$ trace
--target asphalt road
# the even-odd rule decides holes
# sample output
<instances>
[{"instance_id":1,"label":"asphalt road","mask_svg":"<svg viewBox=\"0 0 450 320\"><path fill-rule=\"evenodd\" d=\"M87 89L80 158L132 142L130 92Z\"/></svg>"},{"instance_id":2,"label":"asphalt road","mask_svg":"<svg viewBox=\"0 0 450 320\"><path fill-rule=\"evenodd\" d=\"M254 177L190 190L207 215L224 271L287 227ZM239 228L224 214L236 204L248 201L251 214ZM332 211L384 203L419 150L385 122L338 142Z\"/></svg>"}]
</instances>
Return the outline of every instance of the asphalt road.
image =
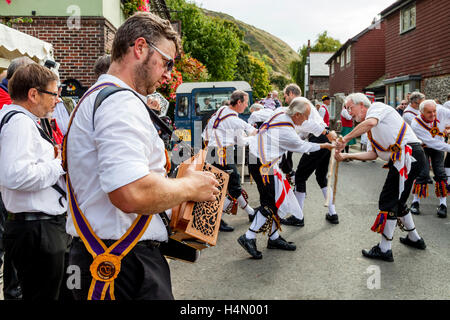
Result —
<instances>
[{"instance_id":1,"label":"asphalt road","mask_svg":"<svg viewBox=\"0 0 450 320\"><path fill-rule=\"evenodd\" d=\"M297 251L290 252L266 248L267 235L257 234L257 245L263 256L263 260L253 260L237 242L237 238L249 228L248 218L243 210L239 210L236 216L225 215L225 220L235 228L235 232L227 233L221 232L216 246L202 251L198 262L190 264L172 260L170 264L175 299L232 300L248 299L255 300L359 299L363 300L392 299L450 299L449 265L450 261L450 219L439 219L436 214L438 201L434 194L434 186L430 185L430 197L421 203L422 214L414 217L417 229L427 244L427 249L423 251L406 247L399 242L399 237L407 234L396 228L392 248L395 261L391 263L368 259L362 256L361 249L369 249L380 241L380 235L370 230L378 212L378 197L387 173L381 160L365 162L354 161L340 164L336 208L341 223L332 226L325 219L324 198L313 176L308 180L304 212L306 225L302 228L283 225L282 237L297 244ZM249 194L249 203L254 207L258 206L258 194L255 184L245 183L244 188Z\"/></svg>"},{"instance_id":2,"label":"asphalt road","mask_svg":"<svg viewBox=\"0 0 450 320\"><path fill-rule=\"evenodd\" d=\"M361 254L361 248L369 249L380 240L380 236L370 230L378 211L378 196L387 173L382 167L383 161L340 163L336 207L341 224L331 225L325 219L326 210L322 194L313 176L308 180L304 212L305 224L304 228L284 226L281 233L284 238L297 244L297 250L293 252L266 249L267 235L257 234L257 247L263 254L263 260L253 260L237 242L237 238L247 230L249 223L245 212L239 209L238 216L225 215L225 220L236 228L232 233L220 233L217 245L202 251L199 261L193 264L170 260L174 299L183 300L299 300L320 299L341 300L356 299L361 300L432 299L450 299L449 267L450 263L450 218L440 220L435 213L438 202L434 194L434 186L430 185L430 197L421 203L422 214L414 217L417 229L427 244L427 249L422 251L406 247L399 242L399 237L405 235L397 227L392 247L395 261L391 263L366 259ZM256 185L246 182L243 187L249 194L249 202L254 207L258 206L258 196ZM294 155L295 165L300 155ZM0 301L4 297L0 289Z\"/></svg>"}]
</instances>

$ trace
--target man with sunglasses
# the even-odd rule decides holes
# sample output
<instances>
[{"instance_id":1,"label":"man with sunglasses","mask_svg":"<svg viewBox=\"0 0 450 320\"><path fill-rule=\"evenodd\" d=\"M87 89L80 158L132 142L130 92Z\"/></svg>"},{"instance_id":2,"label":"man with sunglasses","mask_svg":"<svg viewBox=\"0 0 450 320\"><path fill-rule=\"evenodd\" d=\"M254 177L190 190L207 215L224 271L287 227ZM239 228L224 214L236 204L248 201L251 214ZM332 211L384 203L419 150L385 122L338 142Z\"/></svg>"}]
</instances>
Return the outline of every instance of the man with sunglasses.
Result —
<instances>
[{"instance_id":1,"label":"man with sunglasses","mask_svg":"<svg viewBox=\"0 0 450 320\"><path fill-rule=\"evenodd\" d=\"M6 254L16 269L24 300L57 300L64 270L64 255L68 238L65 232L65 215L67 208L65 197L64 171L61 165L61 154L57 152L51 139L47 136L38 123L39 119L47 116L53 112L58 98L57 77L53 72L43 66L34 63L18 68L8 84L12 105L4 106L0 113L0 160L2 164L0 168L0 183L3 201L8 215L5 227L4 241Z\"/></svg>"},{"instance_id":2,"label":"man with sunglasses","mask_svg":"<svg viewBox=\"0 0 450 320\"><path fill-rule=\"evenodd\" d=\"M162 213L186 201L213 201L218 193L218 182L211 173L188 170L187 175L180 179L166 178L166 156L163 142L159 137L145 104L146 96L152 93L165 81L170 79L173 60L180 49L180 39L168 21L146 12L138 12L126 20L118 29L112 45L111 64L107 74L103 74L80 100L72 115L72 121L68 129L64 151L67 158L68 193L76 202L71 202L66 230L73 238L69 264L79 266L81 270L81 287L72 289L76 300L95 299L140 300L173 299L169 267L160 250L160 245L168 240L168 232L164 223L165 217ZM94 113L94 105L101 91L112 86L127 89L115 93L103 100Z\"/></svg>"}]
</instances>

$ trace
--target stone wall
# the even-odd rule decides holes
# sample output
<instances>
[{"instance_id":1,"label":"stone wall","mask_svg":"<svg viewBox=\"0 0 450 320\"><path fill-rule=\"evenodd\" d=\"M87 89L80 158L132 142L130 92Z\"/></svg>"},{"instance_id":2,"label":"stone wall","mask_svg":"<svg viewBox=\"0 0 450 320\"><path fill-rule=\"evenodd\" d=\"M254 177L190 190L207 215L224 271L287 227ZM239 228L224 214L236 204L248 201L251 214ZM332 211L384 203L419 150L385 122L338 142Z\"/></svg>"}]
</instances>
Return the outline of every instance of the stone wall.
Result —
<instances>
[{"instance_id":1,"label":"stone wall","mask_svg":"<svg viewBox=\"0 0 450 320\"><path fill-rule=\"evenodd\" d=\"M450 94L450 74L444 76L438 77L427 78L423 79L422 84L423 92L426 96L427 99L439 99L441 103L447 102L447 95Z\"/></svg>"}]
</instances>

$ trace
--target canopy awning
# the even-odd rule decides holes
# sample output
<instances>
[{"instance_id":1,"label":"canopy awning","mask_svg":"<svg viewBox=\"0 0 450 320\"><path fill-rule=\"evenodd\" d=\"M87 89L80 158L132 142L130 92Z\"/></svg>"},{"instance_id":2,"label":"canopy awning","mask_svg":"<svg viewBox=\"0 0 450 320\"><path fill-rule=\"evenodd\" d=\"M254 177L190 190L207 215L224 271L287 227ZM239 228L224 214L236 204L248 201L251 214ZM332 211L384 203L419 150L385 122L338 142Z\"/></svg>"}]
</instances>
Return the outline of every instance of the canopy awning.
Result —
<instances>
[{"instance_id":1,"label":"canopy awning","mask_svg":"<svg viewBox=\"0 0 450 320\"><path fill-rule=\"evenodd\" d=\"M47 60L54 60L53 53L53 46L49 43L24 33L0 23L0 67L7 68L11 59L22 56L27 56L39 63L42 64Z\"/></svg>"}]
</instances>

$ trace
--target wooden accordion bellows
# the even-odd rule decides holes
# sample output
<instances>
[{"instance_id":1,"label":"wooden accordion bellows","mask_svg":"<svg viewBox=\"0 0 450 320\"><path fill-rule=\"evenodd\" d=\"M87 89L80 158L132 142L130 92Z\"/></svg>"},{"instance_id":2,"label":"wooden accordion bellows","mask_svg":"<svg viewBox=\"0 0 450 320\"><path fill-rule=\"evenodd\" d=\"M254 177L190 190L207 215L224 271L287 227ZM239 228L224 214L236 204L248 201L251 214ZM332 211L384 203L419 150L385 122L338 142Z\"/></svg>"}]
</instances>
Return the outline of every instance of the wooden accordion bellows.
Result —
<instances>
[{"instance_id":1,"label":"wooden accordion bellows","mask_svg":"<svg viewBox=\"0 0 450 320\"><path fill-rule=\"evenodd\" d=\"M219 183L218 188L220 192L216 197L216 201L194 202L185 202L172 209L172 215L170 225L173 233L170 237L173 239L184 243L199 250L215 245L217 240L225 197L226 198L229 175L223 171L205 162L206 154L206 150L201 150L198 154L184 162L178 167L177 179L184 176L189 166L193 166L196 171L208 171L214 174Z\"/></svg>"}]
</instances>

